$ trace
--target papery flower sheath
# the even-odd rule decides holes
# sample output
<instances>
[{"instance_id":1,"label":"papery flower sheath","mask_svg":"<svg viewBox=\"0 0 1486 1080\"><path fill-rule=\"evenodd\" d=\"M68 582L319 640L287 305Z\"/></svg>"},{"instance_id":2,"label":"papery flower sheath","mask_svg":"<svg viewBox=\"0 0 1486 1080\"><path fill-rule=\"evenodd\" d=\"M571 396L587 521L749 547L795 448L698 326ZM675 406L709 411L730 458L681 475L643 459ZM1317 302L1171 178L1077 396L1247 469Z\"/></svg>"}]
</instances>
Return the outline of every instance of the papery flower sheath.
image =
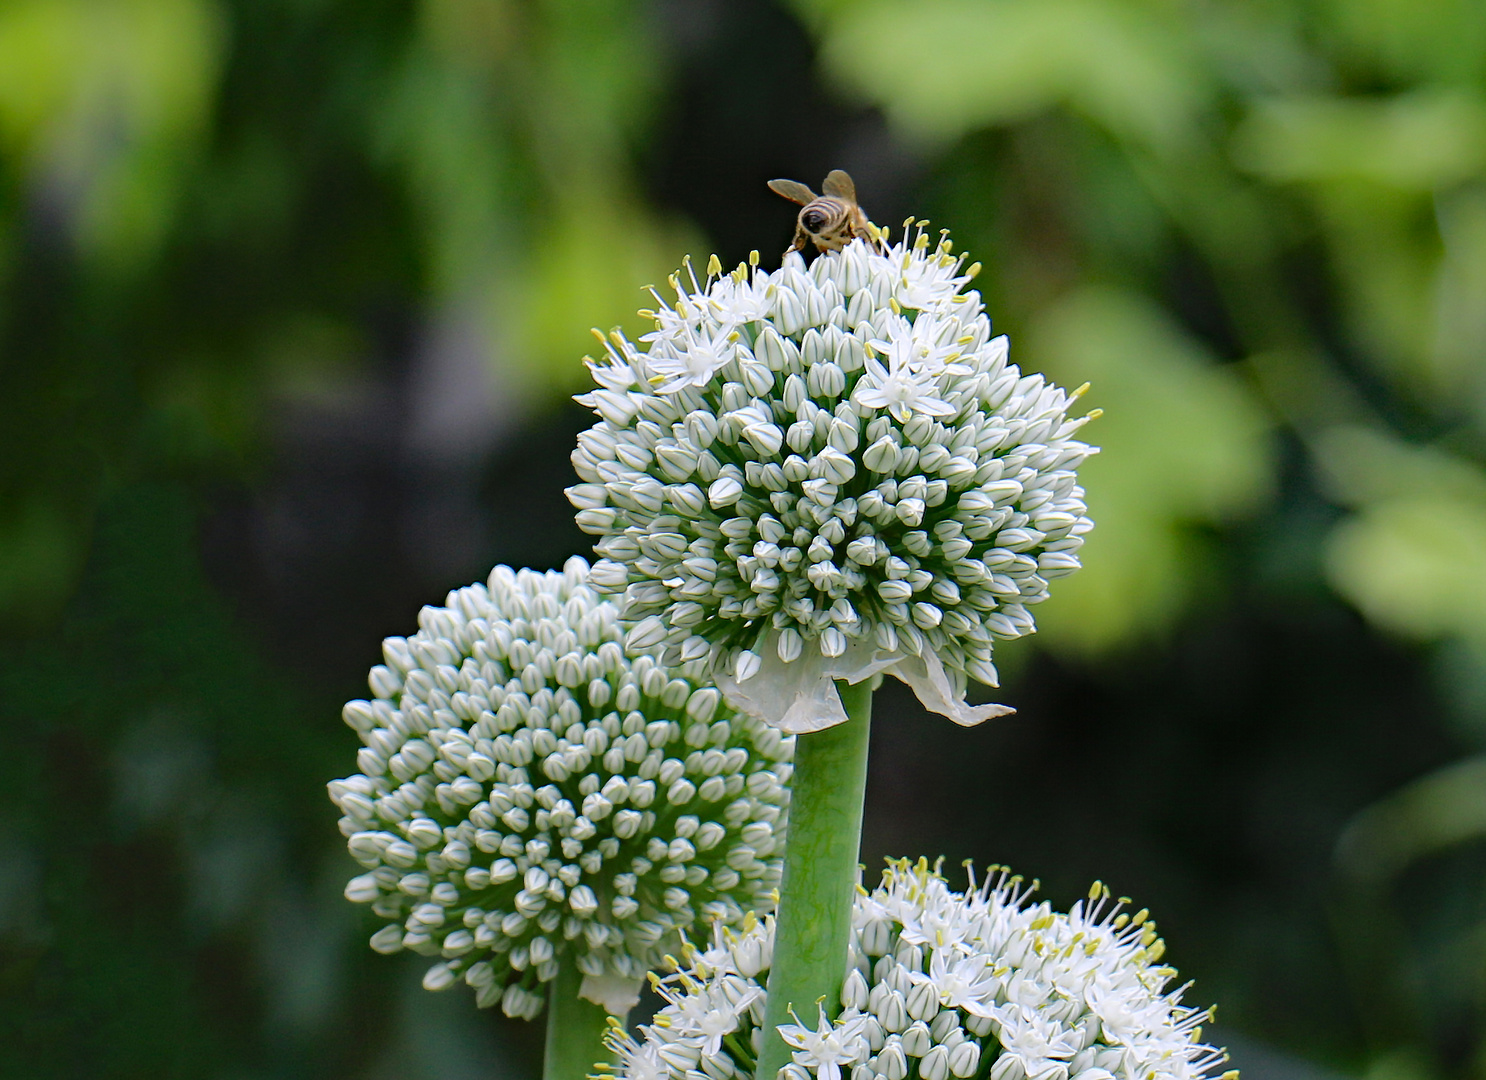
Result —
<instances>
[{"instance_id":1,"label":"papery flower sheath","mask_svg":"<svg viewBox=\"0 0 1486 1080\"><path fill-rule=\"evenodd\" d=\"M1224 1052L1202 1042L1202 1026L1212 1014L1181 1003L1186 987L1170 988L1177 972L1161 963L1164 948L1145 912L1131 913L1098 885L1066 915L1032 902L1022 880L998 869L963 893L952 890L935 868L922 861L892 863L877 890L859 895L854 912L848 974L841 991L841 1013L832 1021L820 1007L780 1029L793 1058L780 1075L788 1080L942 1080L978 1077L1006 1080L1202 1080L1227 1059ZM707 948L690 947L671 974L654 979L666 1005L634 1036L615 1028L608 1037L619 1080L753 1080L761 1040L766 986L773 953L773 920L765 918L734 929L716 928Z\"/></svg>"},{"instance_id":2,"label":"papery flower sheath","mask_svg":"<svg viewBox=\"0 0 1486 1080\"><path fill-rule=\"evenodd\" d=\"M1007 338L992 336L989 321L946 237L933 247L921 230L891 247L858 240L807 265L795 252L772 274L746 266L721 276L715 258L706 280L673 275L674 304L657 301L656 329L635 345L616 332L605 339L607 357L589 363L598 388L579 399L600 415L572 456L581 483L568 490L581 527L597 537L593 583L622 597L633 648L663 648L671 663L711 658L718 684L735 707L791 733L818 730L846 719L833 679L855 682L887 671L910 685L926 707L967 725L1010 710L965 702L967 679L996 686L993 643L1033 631L1032 606L1047 598L1049 580L1074 571L1089 522L1075 469L1093 450L1074 436L1088 417L1070 417L1072 395L1009 363Z\"/></svg>"},{"instance_id":3,"label":"papery flower sheath","mask_svg":"<svg viewBox=\"0 0 1486 1080\"><path fill-rule=\"evenodd\" d=\"M385 664L371 670L372 699L346 704L343 717L362 737L357 774L329 785L351 853L368 871L350 881L345 894L387 921L370 939L379 953L407 949L439 960L424 979L430 990L466 981L483 1007L500 1002L507 1014L534 1017L544 1005L539 985L552 979L565 952L583 974L582 995L619 1015L631 1008L646 972L681 945L682 933L769 907L778 881L793 740L727 708L699 662L669 668L649 654L625 655L617 609L588 586L588 563L572 558L560 573L495 568L487 582L450 592L444 608L424 607L416 635L384 641Z\"/></svg>"}]
</instances>

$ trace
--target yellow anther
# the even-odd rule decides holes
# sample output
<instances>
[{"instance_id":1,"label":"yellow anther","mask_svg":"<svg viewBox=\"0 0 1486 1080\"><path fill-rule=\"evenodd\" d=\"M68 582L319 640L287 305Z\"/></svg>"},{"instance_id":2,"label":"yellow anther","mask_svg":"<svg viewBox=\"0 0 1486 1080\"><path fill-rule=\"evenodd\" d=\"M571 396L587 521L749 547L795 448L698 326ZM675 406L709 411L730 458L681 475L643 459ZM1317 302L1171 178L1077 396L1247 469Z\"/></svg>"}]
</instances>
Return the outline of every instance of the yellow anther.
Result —
<instances>
[{"instance_id":1,"label":"yellow anther","mask_svg":"<svg viewBox=\"0 0 1486 1080\"><path fill-rule=\"evenodd\" d=\"M722 268L719 257L714 253L710 256L708 264L707 273L709 277L721 274Z\"/></svg>"},{"instance_id":2,"label":"yellow anther","mask_svg":"<svg viewBox=\"0 0 1486 1080\"><path fill-rule=\"evenodd\" d=\"M760 261L760 255L759 251L755 249L750 251L748 258L749 265L753 267L757 267Z\"/></svg>"}]
</instances>

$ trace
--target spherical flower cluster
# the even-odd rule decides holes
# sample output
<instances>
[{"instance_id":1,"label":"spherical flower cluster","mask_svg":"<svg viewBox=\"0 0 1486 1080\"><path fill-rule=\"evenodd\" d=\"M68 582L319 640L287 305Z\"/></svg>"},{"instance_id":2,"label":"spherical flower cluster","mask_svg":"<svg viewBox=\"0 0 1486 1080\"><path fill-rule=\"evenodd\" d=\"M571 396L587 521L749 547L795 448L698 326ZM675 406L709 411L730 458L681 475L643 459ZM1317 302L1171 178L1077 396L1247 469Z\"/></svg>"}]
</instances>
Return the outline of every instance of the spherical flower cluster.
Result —
<instances>
[{"instance_id":1,"label":"spherical flower cluster","mask_svg":"<svg viewBox=\"0 0 1486 1080\"><path fill-rule=\"evenodd\" d=\"M788 1080L942 1080L988 1076L989 1080L1200 1080L1227 1058L1222 1051L1201 1043L1201 1026L1212 1015L1181 1004L1182 989L1166 990L1176 972L1159 963L1164 948L1145 912L1129 914L1099 885L1067 915L1027 902L1028 890L1002 870L963 894L952 891L938 872L923 862L891 864L878 890L859 896L854 912L850 965L841 994L842 1012L833 1021L812 1003L799 1003L812 1011L779 1029L794 1058L780 1075ZM773 920L748 921L739 932L718 928L708 949L688 948L680 969L656 982L666 1004L635 1039L616 1027L608 1037L620 1080L751 1080L762 1037L765 987L772 954Z\"/></svg>"},{"instance_id":2,"label":"spherical flower cluster","mask_svg":"<svg viewBox=\"0 0 1486 1080\"><path fill-rule=\"evenodd\" d=\"M967 678L996 685L992 643L1034 630L1030 607L1046 598L1049 579L1072 572L1089 522L1075 470L1093 449L1073 436L1089 417L1069 418L1072 395L1009 363L1006 337L992 337L988 318L947 238L933 248L922 231L894 246L858 240L807 265L793 252L773 274L743 266L721 277L715 256L706 280L671 278L676 303L658 302L645 352L616 333L605 339L608 360L589 363L598 388L582 398L602 419L581 437L572 461L582 482L568 490L581 527L598 537L593 582L601 589L622 593L634 647L666 646L673 661L712 657L718 682L734 705L789 732L811 731L846 719L834 683L890 672L911 685L926 706L967 725L1010 710L964 703Z\"/></svg>"},{"instance_id":3,"label":"spherical flower cluster","mask_svg":"<svg viewBox=\"0 0 1486 1080\"><path fill-rule=\"evenodd\" d=\"M369 904L387 924L370 938L373 949L386 954L406 949L441 960L424 977L428 989L442 989L461 979L476 990L481 1007L500 1001L508 1015L536 1016L544 1004L539 984L553 979L566 952L584 975L582 994L618 1014L632 1006L647 971L680 945L682 933L716 919L728 924L768 905L777 886L793 741L750 718L732 715L697 663L669 670L650 655L625 656L616 608L587 586L588 564L573 558L559 574L496 567L486 582L451 592L444 608L424 607L418 634L384 641L385 664L371 669L372 699L346 704L343 717L362 737L357 774L329 785L352 856L367 869L345 888L348 899Z\"/></svg>"}]
</instances>

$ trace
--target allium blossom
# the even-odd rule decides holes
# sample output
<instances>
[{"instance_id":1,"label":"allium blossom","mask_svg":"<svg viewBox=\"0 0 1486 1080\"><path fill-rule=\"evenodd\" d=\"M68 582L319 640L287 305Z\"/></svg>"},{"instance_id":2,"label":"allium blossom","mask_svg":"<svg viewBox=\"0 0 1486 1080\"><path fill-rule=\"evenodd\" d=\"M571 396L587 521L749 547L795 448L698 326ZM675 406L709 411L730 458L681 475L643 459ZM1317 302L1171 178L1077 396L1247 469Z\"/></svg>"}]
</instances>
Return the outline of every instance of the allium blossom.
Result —
<instances>
[{"instance_id":1,"label":"allium blossom","mask_svg":"<svg viewBox=\"0 0 1486 1080\"><path fill-rule=\"evenodd\" d=\"M963 893L951 890L935 868L923 861L891 863L878 889L857 898L841 1014L834 1020L781 1025L780 1034L793 1053L786 1080L941 1080L987 1076L996 1080L1205 1080L1227 1056L1203 1042L1201 1028L1212 1013L1181 1004L1184 987L1169 989L1176 972L1160 962L1164 949L1144 911L1132 916L1099 885L1067 915L1033 903L1020 879L999 871ZM753 1080L765 1012L761 996L740 994L738 987L765 987L773 946L773 920L748 920L740 928L716 929L709 948L688 947L674 972L654 979L667 1003L634 1037L616 1028L606 1039L618 1059L617 1080L697 1080L699 1070L712 1080ZM964 935L942 945L907 940L904 918L911 915L916 923L964 927ZM712 1023L728 1033L714 1043L699 1032L695 1018L703 1001L723 1015Z\"/></svg>"},{"instance_id":2,"label":"allium blossom","mask_svg":"<svg viewBox=\"0 0 1486 1080\"><path fill-rule=\"evenodd\" d=\"M865 1033L868 1016L857 1014L838 1022L831 1021L821 1005L817 1027L813 1030L798 1023L780 1026L780 1034L786 1045L791 1048L794 1065L823 1080L840 1080L842 1065L852 1066L862 1059L870 1049Z\"/></svg>"},{"instance_id":3,"label":"allium blossom","mask_svg":"<svg viewBox=\"0 0 1486 1080\"><path fill-rule=\"evenodd\" d=\"M898 355L892 355L890 366L886 368L869 354L865 359L866 377L859 381L853 393L853 400L866 408L885 411L900 423L907 423L916 415L938 418L953 416L958 410L951 404L935 396L938 388L935 374L903 363ZM894 350L898 353L911 350Z\"/></svg>"},{"instance_id":4,"label":"allium blossom","mask_svg":"<svg viewBox=\"0 0 1486 1080\"><path fill-rule=\"evenodd\" d=\"M444 608L424 607L418 634L384 641L385 664L372 669L369 681L375 698L346 704L343 717L362 737L357 774L329 784L352 855L368 871L349 882L345 892L387 922L370 940L377 952L412 951L438 959L423 985L440 990L461 979L475 989L481 1007L500 1003L509 1015L535 1016L544 1005L540 985L552 979L565 952L584 975L582 994L618 1015L631 1007L646 972L681 945L683 934L716 920L727 924L769 904L777 884L793 741L753 719L731 713L697 661L669 669L650 654L625 655L617 609L588 586L589 565L574 558L558 573L495 568L487 582L450 592Z\"/></svg>"},{"instance_id":5,"label":"allium blossom","mask_svg":"<svg viewBox=\"0 0 1486 1080\"><path fill-rule=\"evenodd\" d=\"M580 439L572 460L582 482L568 490L580 526L597 537L593 583L622 597L632 648L661 648L670 663L710 657L718 684L734 707L791 733L816 730L846 719L833 679L855 683L886 671L912 686L925 706L967 725L1010 710L965 704L967 680L997 685L992 644L1033 631L1032 606L1046 598L1049 580L1074 571L1089 522L1075 470L1093 450L1074 436L1088 417L1069 417L1072 395L1010 365L1005 337L997 338L947 239L932 247L922 231L891 247L858 240L809 264L792 252L772 274L745 265L723 276L715 258L703 282L690 269L670 279L677 299L650 312L657 328L634 345L617 332L604 339L607 359L590 363L597 388L580 399L601 417Z\"/></svg>"},{"instance_id":6,"label":"allium blossom","mask_svg":"<svg viewBox=\"0 0 1486 1080\"><path fill-rule=\"evenodd\" d=\"M687 333L678 340L669 340L653 349L649 357L649 367L655 373L652 377L657 393L668 394L689 386L704 387L735 354L735 333L725 326L710 336Z\"/></svg>"}]
</instances>

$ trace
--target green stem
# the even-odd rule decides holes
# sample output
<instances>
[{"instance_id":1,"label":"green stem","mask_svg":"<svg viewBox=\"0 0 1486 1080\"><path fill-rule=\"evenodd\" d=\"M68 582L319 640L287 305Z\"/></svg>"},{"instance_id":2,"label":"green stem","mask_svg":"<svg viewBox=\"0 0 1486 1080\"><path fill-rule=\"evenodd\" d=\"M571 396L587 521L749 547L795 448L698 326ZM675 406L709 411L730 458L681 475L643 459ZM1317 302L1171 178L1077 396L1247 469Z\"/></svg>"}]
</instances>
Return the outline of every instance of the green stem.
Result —
<instances>
[{"instance_id":1,"label":"green stem","mask_svg":"<svg viewBox=\"0 0 1486 1080\"><path fill-rule=\"evenodd\" d=\"M608 1028L608 1014L605 1009L577 996L583 977L574 964L571 955L562 955L557 976L550 982L543 1071L543 1080L584 1080L595 1072L595 1064L607 1059L608 1053L601 1040Z\"/></svg>"},{"instance_id":2,"label":"green stem","mask_svg":"<svg viewBox=\"0 0 1486 1080\"><path fill-rule=\"evenodd\" d=\"M840 993L846 970L852 910L860 856L860 837L866 779L873 679L853 685L836 682L848 718L845 723L797 737L785 856L773 959L768 984L765 1029L755 1080L772 1080L791 1054L776 1032L779 1025L793 1022L791 1008L798 1014L800 1022L814 1028L818 1019L817 1001L823 1000L828 1017L840 1012Z\"/></svg>"}]
</instances>

